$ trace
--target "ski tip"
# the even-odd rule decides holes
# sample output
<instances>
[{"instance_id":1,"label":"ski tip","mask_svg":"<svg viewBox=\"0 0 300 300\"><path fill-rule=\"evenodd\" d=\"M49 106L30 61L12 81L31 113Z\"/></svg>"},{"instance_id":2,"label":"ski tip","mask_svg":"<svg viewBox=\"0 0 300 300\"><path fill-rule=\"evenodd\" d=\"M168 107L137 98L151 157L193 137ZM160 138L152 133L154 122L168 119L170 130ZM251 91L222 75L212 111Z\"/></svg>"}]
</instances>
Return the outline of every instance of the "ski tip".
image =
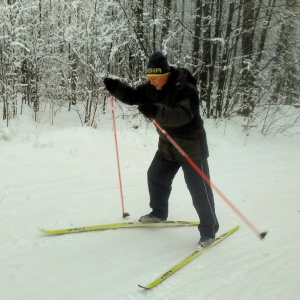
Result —
<instances>
[{"instance_id":1,"label":"ski tip","mask_svg":"<svg viewBox=\"0 0 300 300\"><path fill-rule=\"evenodd\" d=\"M138 285L139 287L143 289L148 289L146 287L139 284Z\"/></svg>"},{"instance_id":2,"label":"ski tip","mask_svg":"<svg viewBox=\"0 0 300 300\"><path fill-rule=\"evenodd\" d=\"M123 218L125 218L129 216L130 216L130 214L125 212L123 214Z\"/></svg>"},{"instance_id":3,"label":"ski tip","mask_svg":"<svg viewBox=\"0 0 300 300\"><path fill-rule=\"evenodd\" d=\"M39 227L38 229L40 233L45 234L47 234L48 233L46 229L42 228Z\"/></svg>"},{"instance_id":4,"label":"ski tip","mask_svg":"<svg viewBox=\"0 0 300 300\"><path fill-rule=\"evenodd\" d=\"M266 231L261 233L260 232L259 236L261 240L263 240L267 234L269 232Z\"/></svg>"}]
</instances>

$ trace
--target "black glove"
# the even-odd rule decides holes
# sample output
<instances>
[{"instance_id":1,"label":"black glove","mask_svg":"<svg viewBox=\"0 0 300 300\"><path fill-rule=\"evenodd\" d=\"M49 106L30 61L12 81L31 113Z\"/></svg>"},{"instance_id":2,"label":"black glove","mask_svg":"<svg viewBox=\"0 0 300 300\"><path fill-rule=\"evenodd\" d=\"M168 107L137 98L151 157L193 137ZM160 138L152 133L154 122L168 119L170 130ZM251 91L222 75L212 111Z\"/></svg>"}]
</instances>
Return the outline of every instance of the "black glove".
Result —
<instances>
[{"instance_id":1,"label":"black glove","mask_svg":"<svg viewBox=\"0 0 300 300\"><path fill-rule=\"evenodd\" d=\"M119 84L119 80L115 79L107 78L104 79L104 83L105 85L107 90L111 93L112 93L117 90Z\"/></svg>"},{"instance_id":2,"label":"black glove","mask_svg":"<svg viewBox=\"0 0 300 300\"><path fill-rule=\"evenodd\" d=\"M157 105L149 104L142 104L138 106L139 111L145 116L149 118L154 118L156 115L158 110L158 106Z\"/></svg>"}]
</instances>

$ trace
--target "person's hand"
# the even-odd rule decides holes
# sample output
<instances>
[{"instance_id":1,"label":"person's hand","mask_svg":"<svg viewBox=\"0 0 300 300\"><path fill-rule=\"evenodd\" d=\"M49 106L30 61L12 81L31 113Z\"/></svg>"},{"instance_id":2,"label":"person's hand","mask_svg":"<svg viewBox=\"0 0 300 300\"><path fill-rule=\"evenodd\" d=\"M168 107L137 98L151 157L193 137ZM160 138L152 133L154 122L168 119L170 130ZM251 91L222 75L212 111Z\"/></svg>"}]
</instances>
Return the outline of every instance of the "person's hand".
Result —
<instances>
[{"instance_id":1,"label":"person's hand","mask_svg":"<svg viewBox=\"0 0 300 300\"><path fill-rule=\"evenodd\" d=\"M105 85L107 90L111 93L112 93L117 89L119 84L119 80L115 79L107 78L104 79L104 83Z\"/></svg>"},{"instance_id":2,"label":"person's hand","mask_svg":"<svg viewBox=\"0 0 300 300\"><path fill-rule=\"evenodd\" d=\"M149 104L142 104L138 106L139 111L145 116L149 118L154 118L156 116L158 109L157 105Z\"/></svg>"}]
</instances>

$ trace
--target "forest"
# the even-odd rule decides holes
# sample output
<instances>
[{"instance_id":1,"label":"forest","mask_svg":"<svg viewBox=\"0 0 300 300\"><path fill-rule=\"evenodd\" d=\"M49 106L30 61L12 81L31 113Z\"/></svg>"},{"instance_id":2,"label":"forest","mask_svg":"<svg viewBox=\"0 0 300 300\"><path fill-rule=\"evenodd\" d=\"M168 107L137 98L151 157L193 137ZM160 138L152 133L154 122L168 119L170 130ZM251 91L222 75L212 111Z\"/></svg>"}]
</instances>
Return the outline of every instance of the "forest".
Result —
<instances>
[{"instance_id":1,"label":"forest","mask_svg":"<svg viewBox=\"0 0 300 300\"><path fill-rule=\"evenodd\" d=\"M9 120L22 112L25 104L32 109L34 119L38 122L46 107L50 112L50 123L54 124L56 112L63 106L76 110L83 124L93 124L106 111L107 92L104 88L103 79L107 76L118 78L133 86L137 86L146 80L145 69L148 57L155 51L162 51L166 54L171 65L175 67L184 67L190 70L197 80L203 118L228 119L238 115L244 119L243 129L248 130L259 125L263 135L287 131L300 121L300 75L299 71L300 43L300 0L294 0L127 0L7 0L0 3L0 105L3 119L9 127Z\"/></svg>"}]
</instances>

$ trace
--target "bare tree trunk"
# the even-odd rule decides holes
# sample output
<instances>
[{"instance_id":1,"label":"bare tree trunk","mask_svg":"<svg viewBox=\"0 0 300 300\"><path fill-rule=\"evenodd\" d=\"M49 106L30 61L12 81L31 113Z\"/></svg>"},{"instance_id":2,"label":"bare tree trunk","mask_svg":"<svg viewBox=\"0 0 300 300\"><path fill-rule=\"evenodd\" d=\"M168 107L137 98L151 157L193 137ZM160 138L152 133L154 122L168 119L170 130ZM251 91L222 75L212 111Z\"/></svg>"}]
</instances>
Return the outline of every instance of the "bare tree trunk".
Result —
<instances>
[{"instance_id":1,"label":"bare tree trunk","mask_svg":"<svg viewBox=\"0 0 300 300\"><path fill-rule=\"evenodd\" d=\"M228 71L228 78L229 76L227 87L228 93L226 99L226 101L224 107L224 116L227 117L231 113L238 102L239 98L236 94L236 88L232 87L237 84L234 82L235 74L237 69L237 65L236 64L232 64L232 65ZM228 59L231 58L235 58L238 50L238 46L240 38L240 34L236 34L233 38L232 46L229 48ZM235 25L236 29L241 27L241 11L242 9L240 5L239 7L236 14L237 14L237 20Z\"/></svg>"},{"instance_id":2,"label":"bare tree trunk","mask_svg":"<svg viewBox=\"0 0 300 300\"><path fill-rule=\"evenodd\" d=\"M133 10L136 20L136 27L135 31L137 40L137 44L141 45L140 46L140 49L145 51L146 48L144 40L144 26L143 22L144 6L144 1L142 0L138 0L132 10ZM131 71L128 76L132 79L135 75L135 77L139 77L139 73L141 72L140 65L137 61L138 58L136 58L133 52L130 47L130 45L127 45L129 50L129 68Z\"/></svg>"},{"instance_id":3,"label":"bare tree trunk","mask_svg":"<svg viewBox=\"0 0 300 300\"><path fill-rule=\"evenodd\" d=\"M248 117L253 110L254 106L254 97L253 93L254 79L252 67L252 60L254 45L253 40L254 18L254 0L244 0L243 5L243 16L242 39L242 75L240 87L241 87L241 95L242 99L239 114Z\"/></svg>"},{"instance_id":4,"label":"bare tree trunk","mask_svg":"<svg viewBox=\"0 0 300 300\"><path fill-rule=\"evenodd\" d=\"M295 49L298 42L295 38L295 28L297 27L294 14L292 12L297 10L299 3L295 0L286 0L285 9L285 16L282 21L280 32L275 55L275 63L272 71L272 75L275 85L271 99L272 103L278 103L278 99L282 98L284 99L283 104L292 104L299 99L299 81L298 77L299 71L299 67L295 63L298 59Z\"/></svg>"},{"instance_id":5,"label":"bare tree trunk","mask_svg":"<svg viewBox=\"0 0 300 300\"><path fill-rule=\"evenodd\" d=\"M163 7L164 14L163 12L164 18L164 22L162 26L161 43L161 49L163 44L163 43L167 36L169 31L170 23L170 18L171 4L171 0L164 0L164 9Z\"/></svg>"},{"instance_id":6,"label":"bare tree trunk","mask_svg":"<svg viewBox=\"0 0 300 300\"><path fill-rule=\"evenodd\" d=\"M156 50L156 26L154 23L152 31L152 52L155 52ZM153 21L156 17L157 3L157 0L152 0L152 15Z\"/></svg>"},{"instance_id":7,"label":"bare tree trunk","mask_svg":"<svg viewBox=\"0 0 300 300\"><path fill-rule=\"evenodd\" d=\"M226 30L224 40L225 40L224 45L223 55L222 55L218 82L217 97L216 101L217 103L217 108L219 108L219 115L217 116L221 117L223 106L225 90L226 85L225 87L226 80L228 73L228 67L227 67L229 60L229 51L230 53L229 47L230 45L229 40L232 29L232 23L234 12L234 8L235 4L231 2L229 5Z\"/></svg>"},{"instance_id":8,"label":"bare tree trunk","mask_svg":"<svg viewBox=\"0 0 300 300\"><path fill-rule=\"evenodd\" d=\"M71 47L71 43L69 41L68 45L68 49L69 69L69 73L70 91L68 96L69 100L69 111L71 110L71 106L74 105L76 105L77 101L77 97L76 93L77 87L77 80L76 75L78 66L77 62L77 58ZM69 25L71 25L71 16L69 16Z\"/></svg>"},{"instance_id":9,"label":"bare tree trunk","mask_svg":"<svg viewBox=\"0 0 300 300\"><path fill-rule=\"evenodd\" d=\"M200 63L200 58L201 52L200 54L201 48L200 50L201 42L200 44L201 32L201 23L202 17L201 19L202 11L201 0L196 0L196 5L195 9L196 13L195 22L194 36L193 39L193 51L192 55L193 59L193 74L195 77L197 81L198 81L200 74L199 75Z\"/></svg>"},{"instance_id":10,"label":"bare tree trunk","mask_svg":"<svg viewBox=\"0 0 300 300\"><path fill-rule=\"evenodd\" d=\"M1 94L0 99L3 98L3 104L5 100L5 96L4 79L5 70L4 67L4 55L5 57L4 49L4 45L3 47L1 43L0 52L0 86L2 87L1 90ZM6 113L5 110L5 105L3 105L3 110L2 117L4 121Z\"/></svg>"},{"instance_id":11,"label":"bare tree trunk","mask_svg":"<svg viewBox=\"0 0 300 300\"><path fill-rule=\"evenodd\" d=\"M219 40L221 37L221 22L223 7L223 1L221 0L217 0L215 9L216 11L216 16L214 40L212 44L212 62L210 67L209 78L210 85L211 89L211 94L212 92L212 88L214 80L215 68L215 66L217 58L217 54L220 43ZM223 106L218 104L221 104L217 102L216 104L215 111L215 117L221 116L222 107ZM213 114L213 111L210 113Z\"/></svg>"},{"instance_id":12,"label":"bare tree trunk","mask_svg":"<svg viewBox=\"0 0 300 300\"><path fill-rule=\"evenodd\" d=\"M263 51L264 50L268 32L271 20L273 11L276 3L276 0L269 0L269 4L268 4L264 19L265 20L263 23L263 27L258 48L257 52L258 54L257 55L255 69L257 69L259 63L261 62Z\"/></svg>"},{"instance_id":13,"label":"bare tree trunk","mask_svg":"<svg viewBox=\"0 0 300 300\"><path fill-rule=\"evenodd\" d=\"M210 82L208 81L209 69L211 65L211 10L211 6L209 1L204 1L202 8L203 32L204 30L203 37L204 41L203 42L203 66L200 73L200 88L201 100L206 101L206 114L208 118L210 117L211 99L211 93L210 95L211 89Z\"/></svg>"}]
</instances>

